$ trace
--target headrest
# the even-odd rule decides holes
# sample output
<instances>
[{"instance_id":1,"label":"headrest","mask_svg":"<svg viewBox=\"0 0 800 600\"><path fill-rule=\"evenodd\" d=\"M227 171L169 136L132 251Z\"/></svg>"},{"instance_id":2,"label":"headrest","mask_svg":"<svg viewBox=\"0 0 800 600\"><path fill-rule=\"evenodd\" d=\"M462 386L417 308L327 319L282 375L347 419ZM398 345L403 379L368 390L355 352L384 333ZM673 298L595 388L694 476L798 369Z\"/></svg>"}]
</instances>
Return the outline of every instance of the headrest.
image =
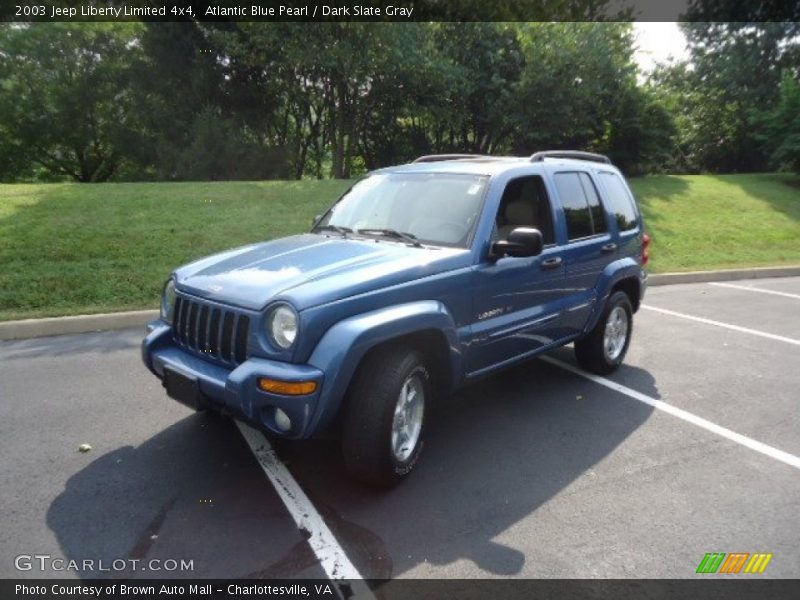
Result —
<instances>
[{"instance_id":1,"label":"headrest","mask_svg":"<svg viewBox=\"0 0 800 600\"><path fill-rule=\"evenodd\" d=\"M535 216L532 204L524 199L517 199L507 203L505 210L505 216L508 223L515 225L532 225L535 220Z\"/></svg>"}]
</instances>

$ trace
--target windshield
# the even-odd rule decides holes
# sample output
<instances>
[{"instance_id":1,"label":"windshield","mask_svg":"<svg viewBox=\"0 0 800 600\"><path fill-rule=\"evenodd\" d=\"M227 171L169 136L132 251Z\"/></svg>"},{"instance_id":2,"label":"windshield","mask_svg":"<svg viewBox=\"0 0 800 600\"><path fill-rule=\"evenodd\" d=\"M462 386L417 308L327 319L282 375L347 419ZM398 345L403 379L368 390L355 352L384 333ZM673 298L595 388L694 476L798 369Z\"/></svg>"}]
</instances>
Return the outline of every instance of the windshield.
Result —
<instances>
[{"instance_id":1,"label":"windshield","mask_svg":"<svg viewBox=\"0 0 800 600\"><path fill-rule=\"evenodd\" d=\"M350 232L358 235L386 237L401 241L414 239L424 244L455 246L466 246L480 210L488 177L475 175L432 173L384 173L370 176L356 183L331 209L315 227L313 231L332 230L346 235Z\"/></svg>"}]
</instances>

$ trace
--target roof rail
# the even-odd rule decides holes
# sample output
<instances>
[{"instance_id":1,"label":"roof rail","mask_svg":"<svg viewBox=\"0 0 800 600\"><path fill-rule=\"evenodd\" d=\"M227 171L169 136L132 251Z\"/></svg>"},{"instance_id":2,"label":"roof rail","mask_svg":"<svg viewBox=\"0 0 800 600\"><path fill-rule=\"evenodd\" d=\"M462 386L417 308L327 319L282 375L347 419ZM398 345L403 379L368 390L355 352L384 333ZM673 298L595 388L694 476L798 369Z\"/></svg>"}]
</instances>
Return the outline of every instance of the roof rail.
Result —
<instances>
[{"instance_id":1,"label":"roof rail","mask_svg":"<svg viewBox=\"0 0 800 600\"><path fill-rule=\"evenodd\" d=\"M563 150L552 150L550 151L543 151L537 152L530 156L530 162L540 162L547 158L560 158L581 160L608 164L612 164L608 156L599 154L581 151Z\"/></svg>"},{"instance_id":2,"label":"roof rail","mask_svg":"<svg viewBox=\"0 0 800 600\"><path fill-rule=\"evenodd\" d=\"M452 160L459 160L475 158L482 158L487 155L473 154L432 154L430 155L423 155L414 160L413 163L419 163L434 162Z\"/></svg>"}]
</instances>

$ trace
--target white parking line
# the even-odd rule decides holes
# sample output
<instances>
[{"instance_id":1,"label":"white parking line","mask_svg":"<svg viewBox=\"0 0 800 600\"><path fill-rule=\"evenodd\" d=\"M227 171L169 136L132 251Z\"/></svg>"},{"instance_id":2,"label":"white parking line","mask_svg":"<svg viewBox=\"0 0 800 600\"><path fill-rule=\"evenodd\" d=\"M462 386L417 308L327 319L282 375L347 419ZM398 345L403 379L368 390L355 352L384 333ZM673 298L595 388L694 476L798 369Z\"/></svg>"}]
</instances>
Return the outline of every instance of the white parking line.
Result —
<instances>
[{"instance_id":1,"label":"white parking line","mask_svg":"<svg viewBox=\"0 0 800 600\"><path fill-rule=\"evenodd\" d=\"M657 307L642 304L641 307L645 309L698 322L706 324L729 329L735 331L759 336L773 340L800 346L800 340L795 339L756 330L739 326L708 319Z\"/></svg>"},{"instance_id":2,"label":"white parking line","mask_svg":"<svg viewBox=\"0 0 800 600\"><path fill-rule=\"evenodd\" d=\"M716 424L684 410L600 376L586 372L570 364L550 356L541 356L542 360L571 372L598 384L646 404L657 409L730 440L736 443L800 470L800 457L793 455Z\"/></svg>"},{"instance_id":3,"label":"white parking line","mask_svg":"<svg viewBox=\"0 0 800 600\"><path fill-rule=\"evenodd\" d=\"M271 445L263 433L237 420L236 423L263 470L269 479L300 530L309 536L307 542L316 556L329 579L335 583L341 580L348 580L350 589L343 593L337 586L337 591L341 597L374 598L359 572L350 561L334 536L303 490L285 466L276 455Z\"/></svg>"},{"instance_id":4,"label":"white parking line","mask_svg":"<svg viewBox=\"0 0 800 600\"><path fill-rule=\"evenodd\" d=\"M757 292L791 298L796 299L800 299L800 295L784 292L740 285L734 284L715 282L709 282L709 285L720 287Z\"/></svg>"}]
</instances>

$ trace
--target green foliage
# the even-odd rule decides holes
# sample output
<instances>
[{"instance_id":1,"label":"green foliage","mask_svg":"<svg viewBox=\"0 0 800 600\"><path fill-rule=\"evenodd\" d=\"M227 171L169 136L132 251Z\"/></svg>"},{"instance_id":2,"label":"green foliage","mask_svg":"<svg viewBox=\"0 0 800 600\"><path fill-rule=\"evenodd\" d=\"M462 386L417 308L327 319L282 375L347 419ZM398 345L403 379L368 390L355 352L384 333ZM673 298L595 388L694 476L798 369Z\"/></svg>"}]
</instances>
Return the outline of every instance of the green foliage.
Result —
<instances>
[{"instance_id":1,"label":"green foliage","mask_svg":"<svg viewBox=\"0 0 800 600\"><path fill-rule=\"evenodd\" d=\"M514 113L516 120L511 147L517 153L549 147L558 149L579 148L607 153L623 168L632 172L641 172L657 169L670 153L674 131L671 117L660 104L657 96L637 84L632 45L632 32L630 23L532 23L519 26L526 65Z\"/></svg>"},{"instance_id":2,"label":"green foliage","mask_svg":"<svg viewBox=\"0 0 800 600\"><path fill-rule=\"evenodd\" d=\"M573 147L592 147L599 150L606 127L606 121L613 119L614 104L618 93L627 86L635 85L635 72L631 63L630 25L617 23L598 26L588 23L533 23L521 25L521 35L528 66L522 84L520 120L514 146L520 151L529 148L540 148L548 143L558 148Z\"/></svg>"},{"instance_id":3,"label":"green foliage","mask_svg":"<svg viewBox=\"0 0 800 600\"><path fill-rule=\"evenodd\" d=\"M663 68L653 75L653 84L674 116L679 134L678 147L675 163L682 169L691 171L736 172L768 170L773 167L771 148L780 143L774 137L783 135L779 130L769 128L767 124L778 99L782 68L798 69L798 44L796 23L704 23L682 24L690 44L691 61Z\"/></svg>"},{"instance_id":4,"label":"green foliage","mask_svg":"<svg viewBox=\"0 0 800 600\"><path fill-rule=\"evenodd\" d=\"M781 85L779 101L775 109L767 119L767 126L769 133L768 139L773 143L771 158L777 165L784 169L800 173L800 85L790 72L785 72Z\"/></svg>"},{"instance_id":5,"label":"green foliage","mask_svg":"<svg viewBox=\"0 0 800 600\"><path fill-rule=\"evenodd\" d=\"M676 150L676 140L678 131L672 115L661 100L659 95L650 87L637 87L619 97L617 107L627 116L616 119L616 125L609 128L608 135L608 153L614 162L630 175L669 171L674 165L673 160Z\"/></svg>"},{"instance_id":6,"label":"green foliage","mask_svg":"<svg viewBox=\"0 0 800 600\"><path fill-rule=\"evenodd\" d=\"M640 81L633 55L632 25L625 22L500 23L313 23L183 22L179 23L14 24L0 27L0 178L7 180L199 180L325 177L348 178L359 173L436 152L527 154L544 149L574 148L606 153L628 173L767 170L776 166L792 168L794 147L791 92L786 82L781 93L781 71L800 78L800 47L797 23L684 23L691 47L691 61L660 68L647 82ZM539 0L529 4L582 15L608 10L608 2Z\"/></svg>"},{"instance_id":7,"label":"green foliage","mask_svg":"<svg viewBox=\"0 0 800 600\"><path fill-rule=\"evenodd\" d=\"M137 142L131 128L136 113L128 87L129 67L137 60L138 51L131 43L140 27L136 24L115 24L99 23L90 27L75 23L5 24L0 29L0 127L4 140L0 146L6 177L33 175L41 167L53 176L68 177L81 182L105 181L115 173L125 159L124 150Z\"/></svg>"},{"instance_id":8,"label":"green foliage","mask_svg":"<svg viewBox=\"0 0 800 600\"><path fill-rule=\"evenodd\" d=\"M207 108L198 114L188 128L187 145L178 152L170 162L175 165L175 172L181 175L176 178L194 181L215 180L255 180L290 176L285 153L278 147L264 147L257 143L246 138L244 133L232 119L221 117L215 109Z\"/></svg>"},{"instance_id":9,"label":"green foliage","mask_svg":"<svg viewBox=\"0 0 800 600\"><path fill-rule=\"evenodd\" d=\"M433 139L432 150L439 152L456 150L479 153L491 153L503 146L515 123L509 107L515 102L518 95L518 86L525 64L517 34L513 26L491 23L441 23L434 30L434 46L438 52L441 71L447 72L451 85L442 91L448 111L431 111L428 116Z\"/></svg>"},{"instance_id":10,"label":"green foliage","mask_svg":"<svg viewBox=\"0 0 800 600\"><path fill-rule=\"evenodd\" d=\"M188 22L178 23L148 23L140 41L146 58L133 74L132 91L147 110L142 115L146 141L134 150L139 164L156 179L179 180L249 180L290 176L285 139L277 138L264 128L264 115L270 115L278 101L270 90L246 84L254 74L225 58L225 29Z\"/></svg>"}]
</instances>

